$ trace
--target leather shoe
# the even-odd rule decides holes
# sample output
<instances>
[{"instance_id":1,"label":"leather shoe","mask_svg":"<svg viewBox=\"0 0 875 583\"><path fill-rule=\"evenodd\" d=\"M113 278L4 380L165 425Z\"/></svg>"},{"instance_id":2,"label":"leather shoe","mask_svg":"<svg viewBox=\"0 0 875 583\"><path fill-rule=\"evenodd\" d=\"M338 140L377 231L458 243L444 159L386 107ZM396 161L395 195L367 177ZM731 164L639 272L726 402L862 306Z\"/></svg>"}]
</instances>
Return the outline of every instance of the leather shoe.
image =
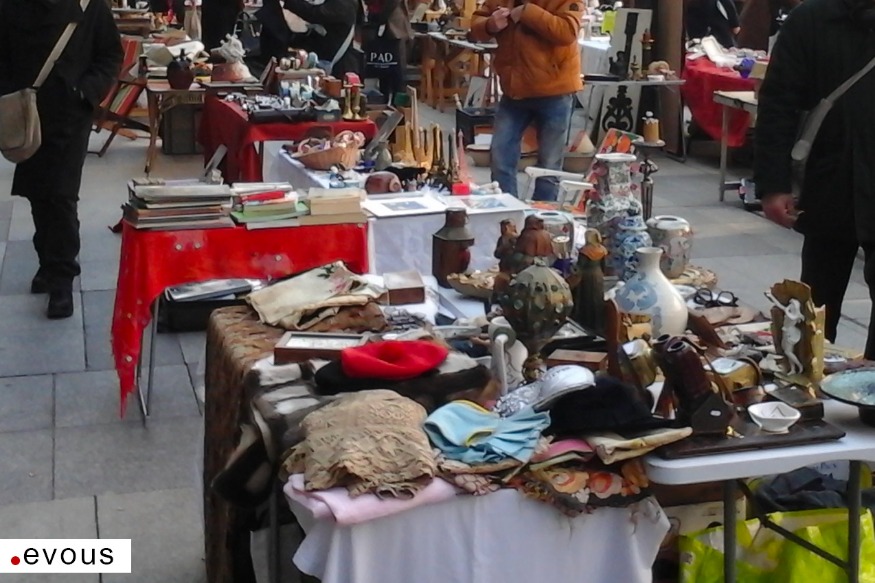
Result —
<instances>
[{"instance_id":1,"label":"leather shoe","mask_svg":"<svg viewBox=\"0 0 875 583\"><path fill-rule=\"evenodd\" d=\"M74 311L73 297L72 290L53 290L49 292L49 297L47 311L47 317L50 319L64 319L72 316Z\"/></svg>"},{"instance_id":2,"label":"leather shoe","mask_svg":"<svg viewBox=\"0 0 875 583\"><path fill-rule=\"evenodd\" d=\"M33 294L43 294L48 293L49 289L49 283L47 279L42 274L38 272L33 278L31 283L30 292Z\"/></svg>"}]
</instances>

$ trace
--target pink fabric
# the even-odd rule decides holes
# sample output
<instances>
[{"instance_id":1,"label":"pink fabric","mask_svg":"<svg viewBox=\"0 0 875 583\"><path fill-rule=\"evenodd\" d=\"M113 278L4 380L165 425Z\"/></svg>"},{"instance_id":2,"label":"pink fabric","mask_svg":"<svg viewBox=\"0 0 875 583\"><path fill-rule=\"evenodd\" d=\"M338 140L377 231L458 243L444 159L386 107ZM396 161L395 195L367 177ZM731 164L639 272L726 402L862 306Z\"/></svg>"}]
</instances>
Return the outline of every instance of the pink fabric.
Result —
<instances>
[{"instance_id":1,"label":"pink fabric","mask_svg":"<svg viewBox=\"0 0 875 583\"><path fill-rule=\"evenodd\" d=\"M544 461L571 452L577 453L586 457L592 457L594 453L594 449L584 440L571 438L573 439L564 439L551 443L546 451L542 454L534 456L533 462Z\"/></svg>"},{"instance_id":2,"label":"pink fabric","mask_svg":"<svg viewBox=\"0 0 875 583\"><path fill-rule=\"evenodd\" d=\"M338 525L347 526L361 523L399 513L419 506L441 502L452 498L459 493L458 489L442 479L435 479L412 498L406 499L385 498L381 499L370 493L352 499L345 488L335 488L317 491L305 491L304 474L292 474L283 489L288 500L299 503L312 512L317 520L335 520Z\"/></svg>"}]
</instances>

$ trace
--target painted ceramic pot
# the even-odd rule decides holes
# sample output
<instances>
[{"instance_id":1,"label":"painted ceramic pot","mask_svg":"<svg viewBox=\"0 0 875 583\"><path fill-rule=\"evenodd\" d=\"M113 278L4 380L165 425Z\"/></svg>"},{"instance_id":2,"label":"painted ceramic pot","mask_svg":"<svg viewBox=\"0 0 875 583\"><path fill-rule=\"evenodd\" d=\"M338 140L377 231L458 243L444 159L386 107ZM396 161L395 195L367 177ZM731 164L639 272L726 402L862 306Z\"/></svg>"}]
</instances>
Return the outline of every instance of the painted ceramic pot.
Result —
<instances>
[{"instance_id":1,"label":"painted ceramic pot","mask_svg":"<svg viewBox=\"0 0 875 583\"><path fill-rule=\"evenodd\" d=\"M688 310L684 299L660 269L660 258L663 250L654 246L637 249L638 265L636 273L616 292L615 300L620 311L625 313L650 316L652 326L652 336L656 338L666 333L675 336L684 334L687 324Z\"/></svg>"},{"instance_id":2,"label":"painted ceramic pot","mask_svg":"<svg viewBox=\"0 0 875 583\"><path fill-rule=\"evenodd\" d=\"M651 247L653 244L642 216L638 214L629 216L621 220L614 234L610 251L609 260L612 264L614 272L621 280L625 281L629 279L637 272L638 262L638 248Z\"/></svg>"},{"instance_id":3,"label":"painted ceramic pot","mask_svg":"<svg viewBox=\"0 0 875 583\"><path fill-rule=\"evenodd\" d=\"M647 221L648 230L654 246L663 250L660 266L667 278L674 279L680 277L690 263L693 233L689 222L681 217L662 215L653 217Z\"/></svg>"},{"instance_id":4,"label":"painted ceramic pot","mask_svg":"<svg viewBox=\"0 0 875 583\"><path fill-rule=\"evenodd\" d=\"M573 302L571 291L567 283L556 270L546 266L542 259L536 259L535 263L514 276L507 288L499 295L498 300L504 316L522 342L532 355L536 354L558 331L566 322L572 310Z\"/></svg>"}]
</instances>

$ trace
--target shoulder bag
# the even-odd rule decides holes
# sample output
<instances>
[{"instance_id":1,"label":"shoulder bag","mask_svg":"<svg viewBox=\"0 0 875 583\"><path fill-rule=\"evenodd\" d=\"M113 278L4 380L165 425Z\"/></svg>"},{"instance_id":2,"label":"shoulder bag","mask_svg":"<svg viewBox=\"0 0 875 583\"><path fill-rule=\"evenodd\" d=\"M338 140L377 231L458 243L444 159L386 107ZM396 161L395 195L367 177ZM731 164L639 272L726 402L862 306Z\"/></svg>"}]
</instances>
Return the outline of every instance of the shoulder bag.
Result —
<instances>
[{"instance_id":1,"label":"shoulder bag","mask_svg":"<svg viewBox=\"0 0 875 583\"><path fill-rule=\"evenodd\" d=\"M71 23L65 28L39 73L32 86L0 97L0 153L8 160L16 164L28 160L41 146L41 129L36 97L36 93L48 76L64 50L77 25L76 21ZM90 0L80 0L80 6L84 14Z\"/></svg>"},{"instance_id":2,"label":"shoulder bag","mask_svg":"<svg viewBox=\"0 0 875 583\"><path fill-rule=\"evenodd\" d=\"M848 91L859 81L875 68L875 57L868 64L848 79L825 98L821 100L817 106L807 114L802 122L798 138L791 152L793 183L793 194L798 198L801 193L806 165L811 152L812 146L825 119L837 100Z\"/></svg>"}]
</instances>

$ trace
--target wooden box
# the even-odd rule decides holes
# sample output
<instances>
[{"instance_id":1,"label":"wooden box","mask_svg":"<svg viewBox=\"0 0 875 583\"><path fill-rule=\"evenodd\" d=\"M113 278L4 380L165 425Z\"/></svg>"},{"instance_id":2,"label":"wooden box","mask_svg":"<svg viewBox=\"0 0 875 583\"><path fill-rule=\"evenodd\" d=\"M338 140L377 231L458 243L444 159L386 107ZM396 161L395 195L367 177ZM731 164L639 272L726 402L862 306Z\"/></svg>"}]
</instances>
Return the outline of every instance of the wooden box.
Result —
<instances>
[{"instance_id":1,"label":"wooden box","mask_svg":"<svg viewBox=\"0 0 875 583\"><path fill-rule=\"evenodd\" d=\"M577 350L557 349L548 356L546 363L548 367L563 365L575 365L582 366L594 372L603 371L607 369L607 353L593 352Z\"/></svg>"},{"instance_id":2,"label":"wooden box","mask_svg":"<svg viewBox=\"0 0 875 583\"><path fill-rule=\"evenodd\" d=\"M313 359L335 360L339 358L340 353L343 349L358 346L365 342L365 337L357 334L310 333L304 332L287 332L274 347L274 363L278 365L302 362Z\"/></svg>"},{"instance_id":3,"label":"wooden box","mask_svg":"<svg viewBox=\"0 0 875 583\"><path fill-rule=\"evenodd\" d=\"M384 286L387 290L384 303L391 306L410 304L420 304L425 303L425 285L420 274L415 271L405 271L403 272L392 272L384 274Z\"/></svg>"},{"instance_id":4,"label":"wooden box","mask_svg":"<svg viewBox=\"0 0 875 583\"><path fill-rule=\"evenodd\" d=\"M162 151L165 155L187 155L198 154L202 152L201 147L197 140L199 127L201 118L202 106L198 104L180 104L167 110L163 115L161 121Z\"/></svg>"}]
</instances>

